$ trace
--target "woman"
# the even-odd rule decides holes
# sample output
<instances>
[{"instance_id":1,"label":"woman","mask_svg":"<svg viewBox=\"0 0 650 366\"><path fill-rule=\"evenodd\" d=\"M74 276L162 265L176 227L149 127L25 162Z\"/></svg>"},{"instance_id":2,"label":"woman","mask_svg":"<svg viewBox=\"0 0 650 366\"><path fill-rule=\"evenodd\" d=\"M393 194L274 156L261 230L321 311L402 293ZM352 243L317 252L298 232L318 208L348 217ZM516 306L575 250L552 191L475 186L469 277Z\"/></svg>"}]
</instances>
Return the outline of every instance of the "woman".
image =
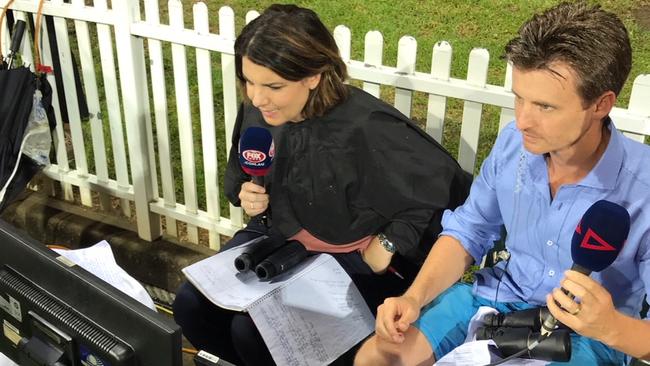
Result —
<instances>
[{"instance_id":1,"label":"woman","mask_svg":"<svg viewBox=\"0 0 650 366\"><path fill-rule=\"evenodd\" d=\"M439 228L439 220L444 209L453 208L463 202L468 192L470 178L444 149L397 110L361 90L344 84L348 74L332 36L313 11L292 5L274 5L245 27L235 43L236 71L246 98L238 114L226 176L226 194L232 203L241 206L252 219L247 228L235 235L227 247L238 245L268 231L259 218L264 211L272 215L271 232L285 239L298 240L311 252L332 254L351 277L372 311L387 297L404 292L424 259ZM239 364L252 365L274 364L254 324L246 314L232 312L215 307L187 282L179 291L174 306L175 317L189 340L197 347ZM268 128L274 137L275 155L272 170L265 178L264 186L254 184L239 166L237 147L241 133L251 126Z\"/></svg>"}]
</instances>

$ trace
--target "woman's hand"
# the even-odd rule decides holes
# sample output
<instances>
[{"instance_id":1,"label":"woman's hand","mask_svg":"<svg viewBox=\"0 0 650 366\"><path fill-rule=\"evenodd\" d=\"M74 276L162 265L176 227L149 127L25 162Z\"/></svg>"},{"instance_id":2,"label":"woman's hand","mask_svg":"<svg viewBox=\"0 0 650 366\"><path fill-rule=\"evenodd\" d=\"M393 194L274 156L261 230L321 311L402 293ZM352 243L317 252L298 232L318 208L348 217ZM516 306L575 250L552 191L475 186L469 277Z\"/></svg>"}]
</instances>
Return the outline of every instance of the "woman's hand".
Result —
<instances>
[{"instance_id":1,"label":"woman's hand","mask_svg":"<svg viewBox=\"0 0 650 366\"><path fill-rule=\"evenodd\" d=\"M370 243L367 248L361 251L362 258L366 264L368 264L374 273L381 273L385 272L389 265L393 254L389 252L383 247L379 241L378 237L375 236Z\"/></svg>"},{"instance_id":2,"label":"woman's hand","mask_svg":"<svg viewBox=\"0 0 650 366\"><path fill-rule=\"evenodd\" d=\"M251 217L256 216L264 212L268 208L269 200L269 196L266 192L264 187L250 182L245 182L242 186L239 195L241 206L245 211L247 215Z\"/></svg>"}]
</instances>

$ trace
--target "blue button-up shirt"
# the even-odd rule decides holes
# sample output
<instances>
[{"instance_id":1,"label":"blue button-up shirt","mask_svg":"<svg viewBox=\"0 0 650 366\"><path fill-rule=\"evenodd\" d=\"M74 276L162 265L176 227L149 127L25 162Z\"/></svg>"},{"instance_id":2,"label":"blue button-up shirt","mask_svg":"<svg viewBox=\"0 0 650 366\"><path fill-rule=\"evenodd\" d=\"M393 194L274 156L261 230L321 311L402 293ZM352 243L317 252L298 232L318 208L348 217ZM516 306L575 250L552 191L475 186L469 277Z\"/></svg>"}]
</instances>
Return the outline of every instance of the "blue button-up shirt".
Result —
<instances>
[{"instance_id":1,"label":"blue button-up shirt","mask_svg":"<svg viewBox=\"0 0 650 366\"><path fill-rule=\"evenodd\" d=\"M504 260L491 268L484 268L477 272L474 287L475 295L494 300L498 289L498 302L524 301L537 306L546 305L545 296L560 284L564 271L572 267L571 240L577 224L586 210L595 202L601 199L609 200L626 208L631 216L631 229L626 243L614 263L599 273L593 273L592 277L610 292L617 308L626 314L638 317L644 293L650 293L650 147L626 138L610 123L611 137L605 152L593 170L578 183L562 185L553 199L550 195L547 165L543 155L531 154L523 148L521 133L511 123L501 131L490 154L483 163L479 176L475 180L466 203L452 212L446 211L443 218L443 234L455 237L478 263L499 237L501 225L505 225L507 233L506 246L511 255L508 265Z\"/></svg>"}]
</instances>

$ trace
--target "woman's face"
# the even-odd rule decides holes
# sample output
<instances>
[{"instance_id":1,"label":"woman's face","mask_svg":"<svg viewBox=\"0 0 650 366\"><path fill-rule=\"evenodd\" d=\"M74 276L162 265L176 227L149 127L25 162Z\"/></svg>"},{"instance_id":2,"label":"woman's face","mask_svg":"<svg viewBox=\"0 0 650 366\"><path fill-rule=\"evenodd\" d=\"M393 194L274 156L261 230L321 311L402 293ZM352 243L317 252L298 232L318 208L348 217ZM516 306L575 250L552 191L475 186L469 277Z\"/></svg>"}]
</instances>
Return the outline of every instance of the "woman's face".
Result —
<instances>
[{"instance_id":1,"label":"woman's face","mask_svg":"<svg viewBox=\"0 0 650 366\"><path fill-rule=\"evenodd\" d=\"M283 78L268 68L252 62L249 58L244 56L242 59L242 72L245 79L245 86L247 95L255 107L259 109L267 123L274 126L278 126L288 122L298 122L303 120L302 111L308 99L310 91L317 87L320 78L320 74L308 77L298 81L290 81Z\"/></svg>"}]
</instances>

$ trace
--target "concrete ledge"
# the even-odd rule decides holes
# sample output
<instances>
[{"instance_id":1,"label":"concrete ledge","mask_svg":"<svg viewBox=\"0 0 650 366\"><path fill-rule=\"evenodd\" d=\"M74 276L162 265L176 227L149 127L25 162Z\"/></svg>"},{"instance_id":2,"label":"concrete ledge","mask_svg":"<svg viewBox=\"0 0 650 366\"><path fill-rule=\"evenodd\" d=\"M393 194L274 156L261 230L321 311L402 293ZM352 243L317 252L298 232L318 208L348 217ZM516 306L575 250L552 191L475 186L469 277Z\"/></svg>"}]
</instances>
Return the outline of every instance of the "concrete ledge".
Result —
<instances>
[{"instance_id":1,"label":"concrete ledge","mask_svg":"<svg viewBox=\"0 0 650 366\"><path fill-rule=\"evenodd\" d=\"M26 232L35 239L46 244L64 245L73 249L90 246L102 240L107 240L111 245L118 264L139 281L168 291L173 293L184 280L181 268L216 253L208 248L199 246L182 244L173 239L161 239L151 242L140 239L135 232L127 229L131 225L126 222L116 223L113 217L51 198L36 192L28 192L25 196L10 205L1 215L3 219Z\"/></svg>"}]
</instances>

